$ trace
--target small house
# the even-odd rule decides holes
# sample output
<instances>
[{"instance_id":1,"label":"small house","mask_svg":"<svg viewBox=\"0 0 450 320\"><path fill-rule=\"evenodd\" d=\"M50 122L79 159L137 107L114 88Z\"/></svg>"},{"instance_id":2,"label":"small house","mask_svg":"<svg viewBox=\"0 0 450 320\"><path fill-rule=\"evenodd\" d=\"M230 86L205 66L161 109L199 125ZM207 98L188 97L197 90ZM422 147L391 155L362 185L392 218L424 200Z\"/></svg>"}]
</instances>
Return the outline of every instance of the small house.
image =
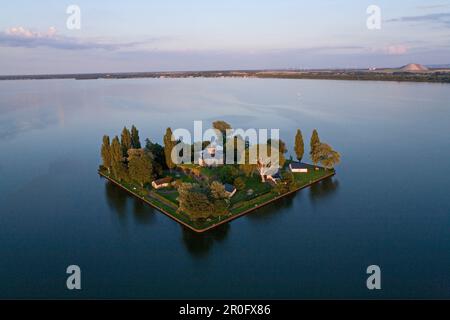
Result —
<instances>
[{"instance_id":1,"label":"small house","mask_svg":"<svg viewBox=\"0 0 450 320\"><path fill-rule=\"evenodd\" d=\"M166 178L157 179L159 180L154 180L152 183L152 187L156 189L164 188L169 186L172 181L172 177L164 177Z\"/></svg>"},{"instance_id":2,"label":"small house","mask_svg":"<svg viewBox=\"0 0 450 320\"><path fill-rule=\"evenodd\" d=\"M282 177L279 170L274 174L270 175L266 175L265 177L266 179L271 181L276 184L282 179Z\"/></svg>"},{"instance_id":3,"label":"small house","mask_svg":"<svg viewBox=\"0 0 450 320\"><path fill-rule=\"evenodd\" d=\"M236 189L233 185L229 184L224 184L225 190L225 192L230 199L234 194L235 194L237 190Z\"/></svg>"},{"instance_id":4,"label":"small house","mask_svg":"<svg viewBox=\"0 0 450 320\"><path fill-rule=\"evenodd\" d=\"M289 165L289 167L292 173L308 173L308 165L300 162L291 162Z\"/></svg>"}]
</instances>

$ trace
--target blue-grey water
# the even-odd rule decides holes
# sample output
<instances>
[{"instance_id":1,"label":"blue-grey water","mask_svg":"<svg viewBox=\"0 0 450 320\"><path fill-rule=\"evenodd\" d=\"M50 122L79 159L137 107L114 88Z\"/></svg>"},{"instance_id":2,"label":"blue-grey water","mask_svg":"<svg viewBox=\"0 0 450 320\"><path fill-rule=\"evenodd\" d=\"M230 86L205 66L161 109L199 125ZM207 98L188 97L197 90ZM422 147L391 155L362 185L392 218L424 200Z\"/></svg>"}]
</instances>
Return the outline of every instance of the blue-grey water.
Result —
<instances>
[{"instance_id":1,"label":"blue-grey water","mask_svg":"<svg viewBox=\"0 0 450 320\"><path fill-rule=\"evenodd\" d=\"M450 85L441 84L304 80L233 79L134 79L82 81L69 80L15 81L0 81L0 298L369 298L450 298ZM326 141L343 155L334 178L200 236L187 230L157 211L136 200L98 176L96 172L100 160L99 151L102 134L119 134L123 126L134 124L140 129L141 139L148 137L160 143L166 127L192 129L194 120L212 121L218 119L226 120L236 128L281 128L281 138L292 147L295 130L301 127L307 145L312 128L317 128L322 141ZM82 291L66 290L66 268L74 263L82 269ZM381 267L381 290L369 291L366 287L366 267L373 264Z\"/></svg>"}]
</instances>

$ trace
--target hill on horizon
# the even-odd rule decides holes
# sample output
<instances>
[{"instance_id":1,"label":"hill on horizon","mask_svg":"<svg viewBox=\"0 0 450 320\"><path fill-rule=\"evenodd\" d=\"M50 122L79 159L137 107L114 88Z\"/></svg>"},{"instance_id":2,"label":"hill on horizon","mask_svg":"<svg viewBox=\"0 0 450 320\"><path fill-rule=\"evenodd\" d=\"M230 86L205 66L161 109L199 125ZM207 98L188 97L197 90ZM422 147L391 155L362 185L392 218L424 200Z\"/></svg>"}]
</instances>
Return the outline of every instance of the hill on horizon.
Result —
<instances>
[{"instance_id":1,"label":"hill on horizon","mask_svg":"<svg viewBox=\"0 0 450 320\"><path fill-rule=\"evenodd\" d=\"M420 64L416 64L412 63L410 64L408 64L400 68L400 71L405 72L421 72L428 71L430 70L426 67Z\"/></svg>"}]
</instances>

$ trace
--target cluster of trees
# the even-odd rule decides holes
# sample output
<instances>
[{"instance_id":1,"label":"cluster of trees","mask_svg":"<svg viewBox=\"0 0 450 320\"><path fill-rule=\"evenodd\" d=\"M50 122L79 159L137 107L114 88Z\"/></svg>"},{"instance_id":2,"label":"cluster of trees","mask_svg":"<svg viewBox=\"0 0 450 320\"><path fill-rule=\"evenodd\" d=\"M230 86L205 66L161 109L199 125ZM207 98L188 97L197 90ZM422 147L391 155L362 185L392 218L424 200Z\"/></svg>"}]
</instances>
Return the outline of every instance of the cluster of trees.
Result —
<instances>
[{"instance_id":1,"label":"cluster of trees","mask_svg":"<svg viewBox=\"0 0 450 320\"><path fill-rule=\"evenodd\" d=\"M315 165L319 163L325 168L330 169L340 162L340 154L336 151L329 145L320 141L318 134L316 129L314 129L311 137L310 144L310 155L312 161Z\"/></svg>"},{"instance_id":2,"label":"cluster of trees","mask_svg":"<svg viewBox=\"0 0 450 320\"><path fill-rule=\"evenodd\" d=\"M215 181L209 184L209 179L201 185L181 182L177 184L180 210L187 213L192 219L205 218L222 215L228 211L229 201L223 183L233 184L239 190L245 190L246 178L256 173L260 175L263 183L268 172L273 173L273 166L281 168L285 165L287 148L283 140L268 140L261 144L251 145L240 136L236 136L231 139L227 139L226 130L231 129L230 125L223 121L214 121L213 128L221 132L223 136L224 157L226 160L226 149L230 150L234 147L235 164L222 167ZM172 150L180 141L175 141L171 128L167 128L163 139L164 147L147 139L144 148L142 148L137 128L133 124L131 131L124 127L120 136L115 136L111 142L109 136L104 135L101 150L102 168L119 181L134 182L139 184L143 187L162 174L163 170L167 169L172 170L177 166L172 160ZM310 157L314 164L320 163L326 168L333 168L335 164L340 163L340 154L334 150L327 144L320 141L317 130L313 130L310 142ZM284 172L281 182L275 186L275 191L281 194L289 191L295 188L295 180L292 172ZM298 129L295 136L294 151L298 161L302 161L305 150L302 132ZM257 163L250 163L249 154L257 154ZM245 163L237 165L237 157L245 157ZM190 170L195 174L195 169L200 177L200 168L194 168ZM209 141L202 141L202 149L208 145ZM238 150L238 145L244 146L244 151ZM278 152L278 157L271 157L273 152Z\"/></svg>"},{"instance_id":3,"label":"cluster of trees","mask_svg":"<svg viewBox=\"0 0 450 320\"><path fill-rule=\"evenodd\" d=\"M316 166L319 162L324 168L330 169L340 162L340 154L336 151L329 145L320 141L317 130L314 128L310 141L310 154L311 160ZM295 139L294 150L298 161L302 161L304 154L304 144L302 134L299 128L296 133Z\"/></svg>"},{"instance_id":4,"label":"cluster of trees","mask_svg":"<svg viewBox=\"0 0 450 320\"><path fill-rule=\"evenodd\" d=\"M294 190L297 186L292 172L288 171L286 171L283 175L281 181L275 185L274 190L276 193L281 194Z\"/></svg>"},{"instance_id":5,"label":"cluster of trees","mask_svg":"<svg viewBox=\"0 0 450 320\"><path fill-rule=\"evenodd\" d=\"M219 216L225 214L229 206L229 200L228 200L224 185L218 181L214 181L207 187L189 183L181 183L178 188L179 197L178 195L179 208L181 211L187 213L191 219L195 220L201 218L206 218Z\"/></svg>"},{"instance_id":6,"label":"cluster of trees","mask_svg":"<svg viewBox=\"0 0 450 320\"><path fill-rule=\"evenodd\" d=\"M152 143L147 139L145 148L141 147L139 132L133 124L131 131L124 127L121 134L120 141L118 136L114 137L111 143L108 135L103 136L103 141L101 149L102 165L105 170L111 175L120 181L133 182L138 183L142 186L152 181L156 177L161 174L164 164L163 149L160 145Z\"/></svg>"}]
</instances>

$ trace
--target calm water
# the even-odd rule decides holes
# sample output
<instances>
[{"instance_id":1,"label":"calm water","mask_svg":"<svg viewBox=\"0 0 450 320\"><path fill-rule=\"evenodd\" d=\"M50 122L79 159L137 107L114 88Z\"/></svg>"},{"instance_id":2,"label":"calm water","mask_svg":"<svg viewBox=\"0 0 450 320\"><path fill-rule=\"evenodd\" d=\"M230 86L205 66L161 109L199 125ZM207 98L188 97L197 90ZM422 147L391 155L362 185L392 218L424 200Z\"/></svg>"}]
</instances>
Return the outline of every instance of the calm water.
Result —
<instances>
[{"instance_id":1,"label":"calm water","mask_svg":"<svg viewBox=\"0 0 450 320\"><path fill-rule=\"evenodd\" d=\"M0 298L93 297L104 298L450 298L450 85L433 84L294 80L220 79L140 79L84 81L65 80L0 82ZM308 143L312 128L318 128L320 137L341 152L343 161L334 178L206 234L194 234L158 212L142 204L99 177L95 172L100 161L99 148L103 134L115 135L125 125L135 124L140 130L141 138L150 137L160 143L166 126L192 128L194 120L212 121L218 119L226 120L236 128L281 128L281 136L291 147L296 128L301 128ZM77 292L65 290L66 266L77 263L82 269L82 290ZM374 292L366 289L366 267L372 264L380 265L382 272L382 291Z\"/></svg>"}]
</instances>

